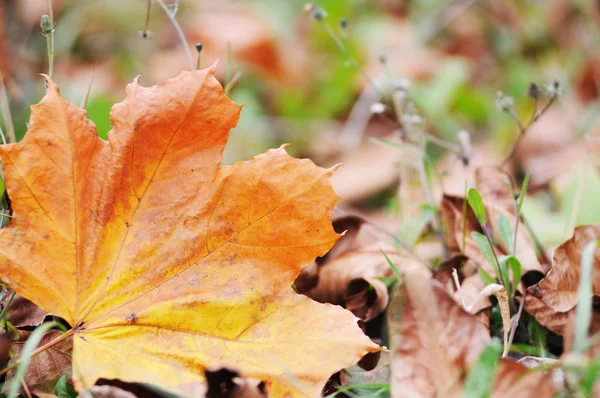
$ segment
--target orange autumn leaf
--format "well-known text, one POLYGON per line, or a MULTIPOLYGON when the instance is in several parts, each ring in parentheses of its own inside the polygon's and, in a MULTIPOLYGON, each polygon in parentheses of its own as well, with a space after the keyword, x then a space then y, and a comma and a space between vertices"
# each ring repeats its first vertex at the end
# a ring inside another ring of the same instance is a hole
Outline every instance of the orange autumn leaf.
POLYGON ((62 317, 74 328, 73 375, 77 388, 92 386, 98 378, 110 378, 175 387, 201 380, 204 369, 225 367, 239 370, 243 376, 264 380, 271 396, 316 396, 331 374, 354 363, 364 354, 380 349, 361 333, 353 314, 339 307, 317 303, 289 288, 302 267, 327 252, 338 238, 328 217, 337 199, 329 182, 334 169, 323 170, 308 160, 292 159, 281 147, 244 162, 219 167, 230 129, 236 125, 241 108, 226 97, 211 69, 182 74, 148 89, 135 82, 127 87, 125 100, 111 109, 112 130, 107 142, 100 139, 84 111, 61 98, 57 86, 50 80, 45 98, 33 107, 28 133, 21 143, 1 147, 7 189, 13 204, 13 217, 8 227, 0 231, 0 277, 20 294, 50 313, 62 317))

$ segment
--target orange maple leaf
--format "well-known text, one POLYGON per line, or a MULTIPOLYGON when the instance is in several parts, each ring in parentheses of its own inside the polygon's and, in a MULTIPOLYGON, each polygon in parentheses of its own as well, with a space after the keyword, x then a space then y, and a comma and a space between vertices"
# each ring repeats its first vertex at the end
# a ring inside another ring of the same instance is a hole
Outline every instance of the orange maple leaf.
POLYGON ((244 376, 265 380, 272 396, 317 396, 330 374, 357 361, 364 354, 380 349, 359 330, 354 315, 340 307, 320 304, 293 292, 290 286, 302 267, 327 252, 338 238, 328 217, 337 199, 329 183, 334 169, 323 170, 308 160, 291 159, 281 147, 247 161, 219 167, 229 131, 236 125, 241 108, 225 96, 211 69, 182 74, 148 89, 135 82, 127 87, 125 100, 111 109, 112 130, 107 142, 100 139, 84 111, 61 98, 56 84, 49 80, 47 93, 40 103, 33 106, 29 130, 21 143, 1 147, 7 186, 14 212, 9 226, 0 232, 0 275, 16 292, 69 323, 74 337, 73 376, 78 389, 91 386, 99 377, 174 386, 201 380, 202 369, 225 366, 240 370, 244 376))

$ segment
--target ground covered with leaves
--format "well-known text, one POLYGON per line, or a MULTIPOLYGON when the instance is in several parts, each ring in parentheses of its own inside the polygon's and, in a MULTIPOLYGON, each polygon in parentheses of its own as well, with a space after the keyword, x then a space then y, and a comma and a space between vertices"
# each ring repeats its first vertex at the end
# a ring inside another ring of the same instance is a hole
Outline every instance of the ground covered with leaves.
POLYGON ((600 65, 594 50, 600 42, 600 9, 593 4, 556 0, 544 3, 464 1, 346 2, 198 1, 196 5, 178 1, 92 2, 30 0, 2 5, 0 84, 2 187, 0 246, 0 395, 8 397, 408 397, 600 397, 600 207, 598 95, 600 65))

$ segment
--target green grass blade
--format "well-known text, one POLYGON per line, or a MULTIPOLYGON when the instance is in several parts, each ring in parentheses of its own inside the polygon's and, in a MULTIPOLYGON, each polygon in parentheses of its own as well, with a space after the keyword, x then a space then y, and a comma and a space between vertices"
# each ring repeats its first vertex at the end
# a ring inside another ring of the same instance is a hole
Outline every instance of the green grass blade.
POLYGON ((421 150, 414 146, 403 144, 393 142, 375 137, 372 137, 368 139, 375 143, 386 146, 394 148, 417 156, 422 159, 427 158, 427 155, 421 150))
POLYGON ((523 203, 524 199, 526 195, 528 185, 530 176, 530 172, 527 172, 525 176, 522 184, 521 191, 519 196, 519 200, 517 208, 517 211, 518 215, 521 214, 521 210, 523 203))
POLYGON ((486 286, 492 283, 495 283, 496 281, 489 273, 482 268, 478 268, 477 271, 480 277, 486 286))
POLYGON ((400 281, 402 277, 402 275, 399 270, 384 251, 383 249, 380 249, 382 254, 383 254, 388 264, 389 265, 398 281, 400 281))
POLYGON ((505 214, 500 214, 497 219, 497 225, 499 230, 500 236, 504 245, 508 251, 509 254, 514 255, 514 246, 513 231, 512 227, 508 218, 505 214))
POLYGON ((592 273, 594 261, 594 256, 595 250, 598 246, 598 241, 593 241, 586 245, 581 254, 580 273, 580 277, 578 289, 578 303, 576 307, 576 324, 573 348, 573 352, 583 353, 586 347, 592 312, 592 273))
POLYGON ((513 294, 517 289, 522 277, 522 267, 520 262, 516 257, 512 256, 510 256, 507 260, 509 266, 512 272, 513 278, 513 294))
POLYGON ((484 208, 482 199, 479 193, 475 188, 471 188, 468 192, 468 202, 480 224, 486 224, 487 221, 484 208))
POLYGON ((496 264, 495 258, 492 247, 486 237, 482 234, 474 230, 471 234, 472 237, 479 249, 488 261, 494 267, 497 277, 501 274, 498 268, 498 264, 496 264))
POLYGON ((485 398, 489 396, 492 388, 496 370, 502 351, 502 345, 498 339, 493 338, 480 355, 466 379, 463 395, 463 398, 485 398))
POLYGON ((26 371, 32 358, 31 356, 32 352, 36 349, 47 331, 59 325, 57 322, 49 322, 41 325, 34 330, 27 340, 20 354, 20 362, 16 369, 14 376, 8 383, 8 391, 7 398, 17 398, 21 385, 23 379, 26 373, 26 371))

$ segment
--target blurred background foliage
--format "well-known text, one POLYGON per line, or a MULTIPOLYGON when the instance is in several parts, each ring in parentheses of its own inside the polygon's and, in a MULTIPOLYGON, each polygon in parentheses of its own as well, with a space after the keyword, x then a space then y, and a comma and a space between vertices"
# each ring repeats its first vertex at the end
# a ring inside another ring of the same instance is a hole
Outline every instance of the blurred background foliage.
MULTIPOLYGON (((395 137, 398 129, 370 111, 377 98, 364 75, 350 64, 355 61, 385 93, 402 81, 410 82, 410 96, 424 120, 428 134, 456 143, 459 130, 469 131, 474 150, 468 166, 431 144, 426 150, 444 177, 445 191, 461 195, 476 165, 500 162, 509 151, 519 131, 514 119, 495 107, 498 90, 514 98, 514 112, 525 121, 531 116, 534 103, 527 93, 532 81, 541 85, 558 80, 566 93, 528 132, 509 167, 518 182, 528 170, 531 174, 530 195, 524 211, 544 244, 555 244, 566 238, 573 225, 600 220, 600 181, 587 150, 594 145, 600 76, 600 11, 596 1, 541 0, 531 1, 465 0, 321 0, 315 3, 328 14, 320 22, 306 14, 304 0, 204 0, 167 2, 178 6, 177 16, 195 59, 194 43, 202 42, 201 66, 206 68, 218 60, 217 75, 224 84, 240 73, 230 93, 235 102, 246 104, 238 126, 233 132, 225 156, 225 163, 246 159, 271 147, 290 142, 295 155, 309 156, 322 166, 344 161, 335 185, 343 200, 340 207, 356 209, 397 230, 397 218, 391 217, 401 206, 419 208, 424 200, 418 193, 409 199, 398 196, 398 164, 403 163, 403 152, 371 143, 369 137, 395 137), (345 44, 346 52, 340 51, 324 24, 345 44), (340 20, 347 19, 347 28, 341 29, 340 20)), ((146 0, 54 0, 55 38, 54 80, 60 85, 63 96, 79 105, 91 86, 86 111, 104 139, 110 129, 109 108, 124 97, 124 86, 140 74, 142 85, 153 85, 189 67, 185 52, 172 24, 158 4, 152 4, 149 21, 150 38, 142 38, 147 9, 146 0)), ((48 13, 48 0, 5 0, 0 7, 0 68, 7 88, 17 139, 23 138, 29 116, 29 106, 39 101, 45 90, 40 73, 47 73, 46 39, 40 32, 40 15, 48 13)))

